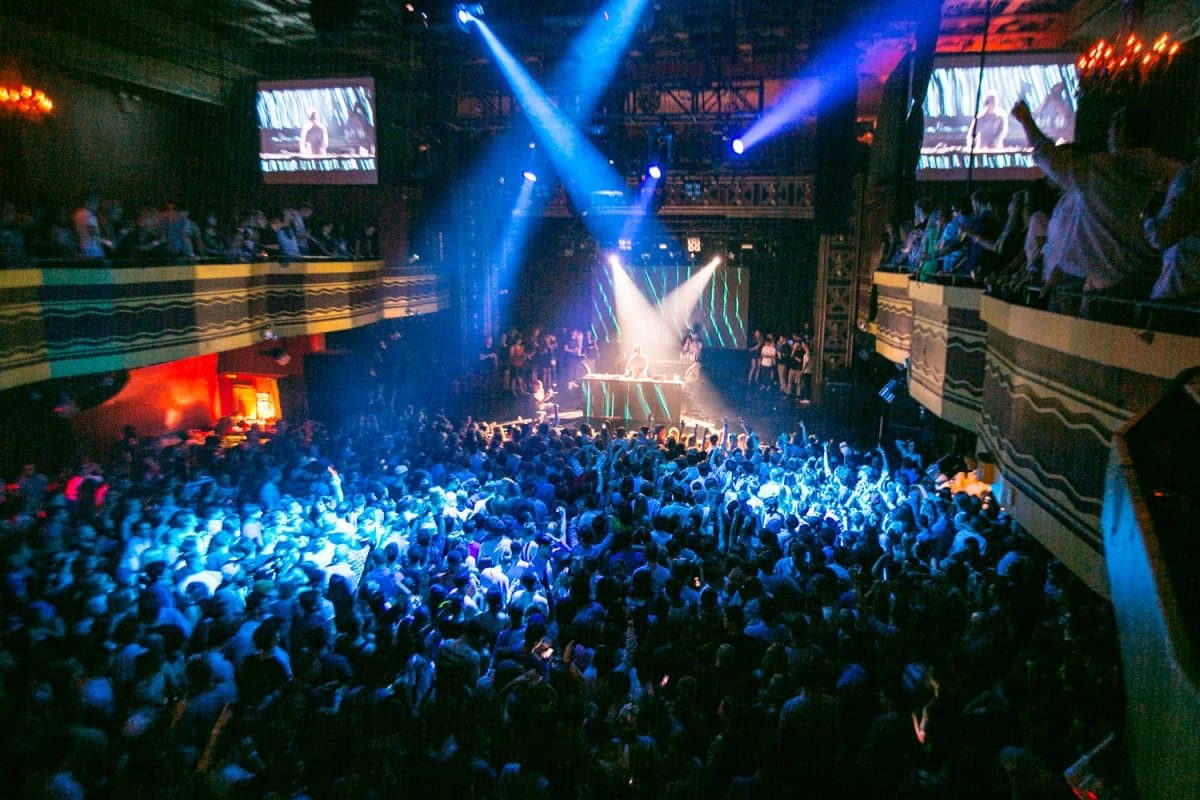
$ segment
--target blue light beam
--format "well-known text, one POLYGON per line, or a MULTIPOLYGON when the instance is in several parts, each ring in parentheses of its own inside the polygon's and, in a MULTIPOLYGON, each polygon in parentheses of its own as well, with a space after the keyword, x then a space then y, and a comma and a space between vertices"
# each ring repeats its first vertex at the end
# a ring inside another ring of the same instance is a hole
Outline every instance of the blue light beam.
POLYGON ((568 96, 572 101, 571 116, 577 121, 585 120, 591 115, 615 73, 625 49, 648 5, 650 0, 614 0, 597 13, 573 42, 568 52, 556 66, 547 86, 551 94, 561 97, 565 106, 568 96))
POLYGON ((849 23, 840 34, 830 39, 802 69, 782 96, 759 120, 732 142, 732 150, 739 155, 783 132, 820 106, 836 105, 852 95, 857 87, 858 48, 857 43, 869 37, 873 29, 881 26, 881 22, 903 13, 908 0, 895 0, 890 7, 876 10, 849 23))
MULTIPOLYGON (((577 208, 588 209, 597 192, 624 192, 624 182, 611 168, 607 161, 575 126, 565 114, 553 104, 548 96, 482 20, 475 20, 478 28, 531 123, 534 132, 577 208)), ((597 238, 607 238, 611 228, 594 215, 587 215, 584 222, 597 238)))

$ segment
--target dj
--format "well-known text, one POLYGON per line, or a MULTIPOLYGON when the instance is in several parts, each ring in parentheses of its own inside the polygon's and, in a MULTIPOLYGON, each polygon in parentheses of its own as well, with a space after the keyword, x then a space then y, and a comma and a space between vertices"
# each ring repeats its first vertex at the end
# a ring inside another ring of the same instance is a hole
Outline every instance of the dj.
POLYGON ((635 345, 633 352, 627 361, 623 377, 640 379, 648 377, 649 363, 649 359, 643 352, 640 345, 635 345))

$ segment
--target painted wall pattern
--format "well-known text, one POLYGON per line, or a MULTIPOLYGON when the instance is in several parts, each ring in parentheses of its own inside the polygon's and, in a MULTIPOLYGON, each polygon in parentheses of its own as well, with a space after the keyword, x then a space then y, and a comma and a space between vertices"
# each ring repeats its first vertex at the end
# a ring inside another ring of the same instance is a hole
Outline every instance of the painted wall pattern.
POLYGON ((263 263, 132 268, 78 267, 0 271, 0 390, 43 380, 118 369, 134 368, 256 344, 268 327, 281 337, 343 330, 387 319, 435 312, 449 307, 448 291, 434 271, 384 268, 381 262, 351 262, 263 263))

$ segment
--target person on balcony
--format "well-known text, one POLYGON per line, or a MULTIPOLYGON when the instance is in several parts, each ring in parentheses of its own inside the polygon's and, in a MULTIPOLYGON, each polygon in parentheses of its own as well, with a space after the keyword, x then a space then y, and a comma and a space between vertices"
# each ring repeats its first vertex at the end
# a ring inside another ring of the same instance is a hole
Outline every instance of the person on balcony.
POLYGON ((1110 120, 1107 152, 1090 153, 1068 145, 1057 145, 1040 130, 1027 103, 1019 100, 1012 109, 1012 117, 1020 123, 1034 148, 1033 161, 1064 194, 1055 209, 1043 253, 1049 285, 1061 274, 1080 276, 1083 292, 1146 297, 1160 270, 1160 260, 1147 243, 1137 213, 1138 200, 1166 182, 1179 166, 1143 147, 1149 135, 1142 117, 1119 111, 1110 120))
MULTIPOLYGON (((1151 292, 1151 298, 1157 300, 1200 302, 1200 155, 1181 169, 1172 180, 1161 206, 1154 212, 1146 215, 1143 225, 1145 236, 1151 246, 1162 251, 1162 270, 1151 292)), ((1196 148, 1200 152, 1200 140, 1196 148)))

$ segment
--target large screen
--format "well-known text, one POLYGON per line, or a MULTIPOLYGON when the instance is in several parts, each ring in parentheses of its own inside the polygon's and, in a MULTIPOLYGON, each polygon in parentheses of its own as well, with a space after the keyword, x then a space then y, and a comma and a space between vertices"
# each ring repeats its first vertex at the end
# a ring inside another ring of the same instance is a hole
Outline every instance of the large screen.
POLYGON ((1057 143, 1074 142, 1079 78, 1077 68, 1068 54, 988 55, 981 75, 978 56, 942 57, 935 64, 923 108, 924 126, 917 177, 926 180, 964 180, 970 168, 974 179, 1019 180, 1036 178, 1039 174, 1031 159, 1032 148, 1022 129, 1009 113, 1014 104, 1024 97, 1042 131, 1057 143))
POLYGON ((377 124, 373 78, 348 78, 268 82, 258 83, 256 109, 260 138, 259 161, 264 182, 270 184, 376 184, 378 180, 376 145, 377 124))
POLYGON ((628 291, 615 283, 612 269, 598 268, 593 271, 591 329, 600 343, 620 343, 627 348, 639 343, 653 359, 677 357, 682 340, 689 331, 698 332, 705 347, 723 349, 746 348, 749 288, 749 273, 746 269, 719 264, 702 285, 684 286, 706 268, 701 264, 687 262, 678 264, 631 267, 626 273, 638 296, 630 298, 628 291))

